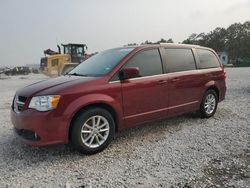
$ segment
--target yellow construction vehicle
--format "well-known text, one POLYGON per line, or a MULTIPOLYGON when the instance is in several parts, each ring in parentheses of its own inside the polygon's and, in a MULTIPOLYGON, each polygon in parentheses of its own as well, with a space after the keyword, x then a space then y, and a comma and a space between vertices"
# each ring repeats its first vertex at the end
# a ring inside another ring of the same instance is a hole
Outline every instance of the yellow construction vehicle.
POLYGON ((57 46, 58 48, 58 52, 48 49, 44 51, 45 57, 41 57, 40 67, 41 71, 46 75, 51 76, 56 76, 64 74, 70 71, 71 70, 80 63, 84 61, 87 57, 85 53, 88 47, 84 44, 74 44, 70 43, 68 44, 62 44, 63 49, 63 53, 61 53, 61 48, 58 44, 57 46))

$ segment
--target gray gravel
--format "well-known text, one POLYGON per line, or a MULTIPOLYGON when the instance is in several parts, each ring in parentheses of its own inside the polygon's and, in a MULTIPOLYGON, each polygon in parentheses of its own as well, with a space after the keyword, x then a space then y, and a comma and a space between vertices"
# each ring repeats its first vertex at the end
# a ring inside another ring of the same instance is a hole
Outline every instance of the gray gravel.
POLYGON ((4 80, 0 79, 0 119, 1 123, 0 136, 0 187, 248 187, 250 183, 250 151, 249 147, 250 125, 250 68, 227 68, 227 91, 226 100, 219 104, 217 112, 213 118, 207 119, 201 119, 191 114, 169 119, 163 122, 156 122, 137 128, 127 130, 117 135, 117 137, 107 149, 100 153, 90 156, 81 155, 65 145, 40 148, 29 147, 19 142, 13 135, 9 114, 10 106, 15 90, 26 85, 47 78, 41 75, 29 75, 24 77, 16 76, 4 80))

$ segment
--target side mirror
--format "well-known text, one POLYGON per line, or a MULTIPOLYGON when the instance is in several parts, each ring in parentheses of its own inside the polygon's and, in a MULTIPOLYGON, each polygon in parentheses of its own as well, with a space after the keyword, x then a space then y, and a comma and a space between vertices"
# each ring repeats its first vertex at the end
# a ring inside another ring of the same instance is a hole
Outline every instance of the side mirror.
POLYGON ((121 70, 119 75, 120 79, 120 80, 124 80, 132 78, 135 78, 140 76, 139 72, 139 68, 137 67, 128 67, 124 68, 123 70, 121 70))

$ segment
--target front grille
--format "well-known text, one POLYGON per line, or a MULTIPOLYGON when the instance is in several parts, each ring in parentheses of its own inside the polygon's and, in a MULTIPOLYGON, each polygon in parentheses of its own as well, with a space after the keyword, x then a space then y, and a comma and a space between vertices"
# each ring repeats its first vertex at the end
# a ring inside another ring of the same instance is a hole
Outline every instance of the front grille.
POLYGON ((19 96, 18 97, 18 101, 25 103, 27 99, 27 97, 19 96))
POLYGON ((34 132, 29 130, 21 129, 19 129, 15 128, 15 132, 20 136, 28 140, 37 141, 41 140, 40 139, 39 135, 38 135, 34 132))
POLYGON ((22 111, 24 106, 27 99, 27 97, 20 96, 16 95, 13 101, 13 106, 12 104, 13 109, 16 113, 20 113, 20 111, 22 111))

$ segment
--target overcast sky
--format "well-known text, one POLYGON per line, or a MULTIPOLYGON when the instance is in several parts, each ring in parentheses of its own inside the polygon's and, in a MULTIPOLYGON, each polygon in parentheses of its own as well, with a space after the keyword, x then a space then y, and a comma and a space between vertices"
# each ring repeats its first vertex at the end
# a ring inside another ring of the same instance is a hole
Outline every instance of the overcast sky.
POLYGON ((237 22, 244 22, 250 19, 250 0, 171 0, 39 0, 0 0, 0 54, 1 56, 0 65, 18 65, 32 63, 40 63, 40 59, 43 55, 43 50, 50 48, 57 50, 56 44, 67 43, 85 43, 89 47, 88 52, 93 52, 115 47, 134 42, 139 43, 147 40, 152 41, 156 41, 162 38, 166 39, 171 38, 176 42, 180 42, 187 38, 191 33, 208 32, 217 27, 227 27, 231 24, 237 22))

